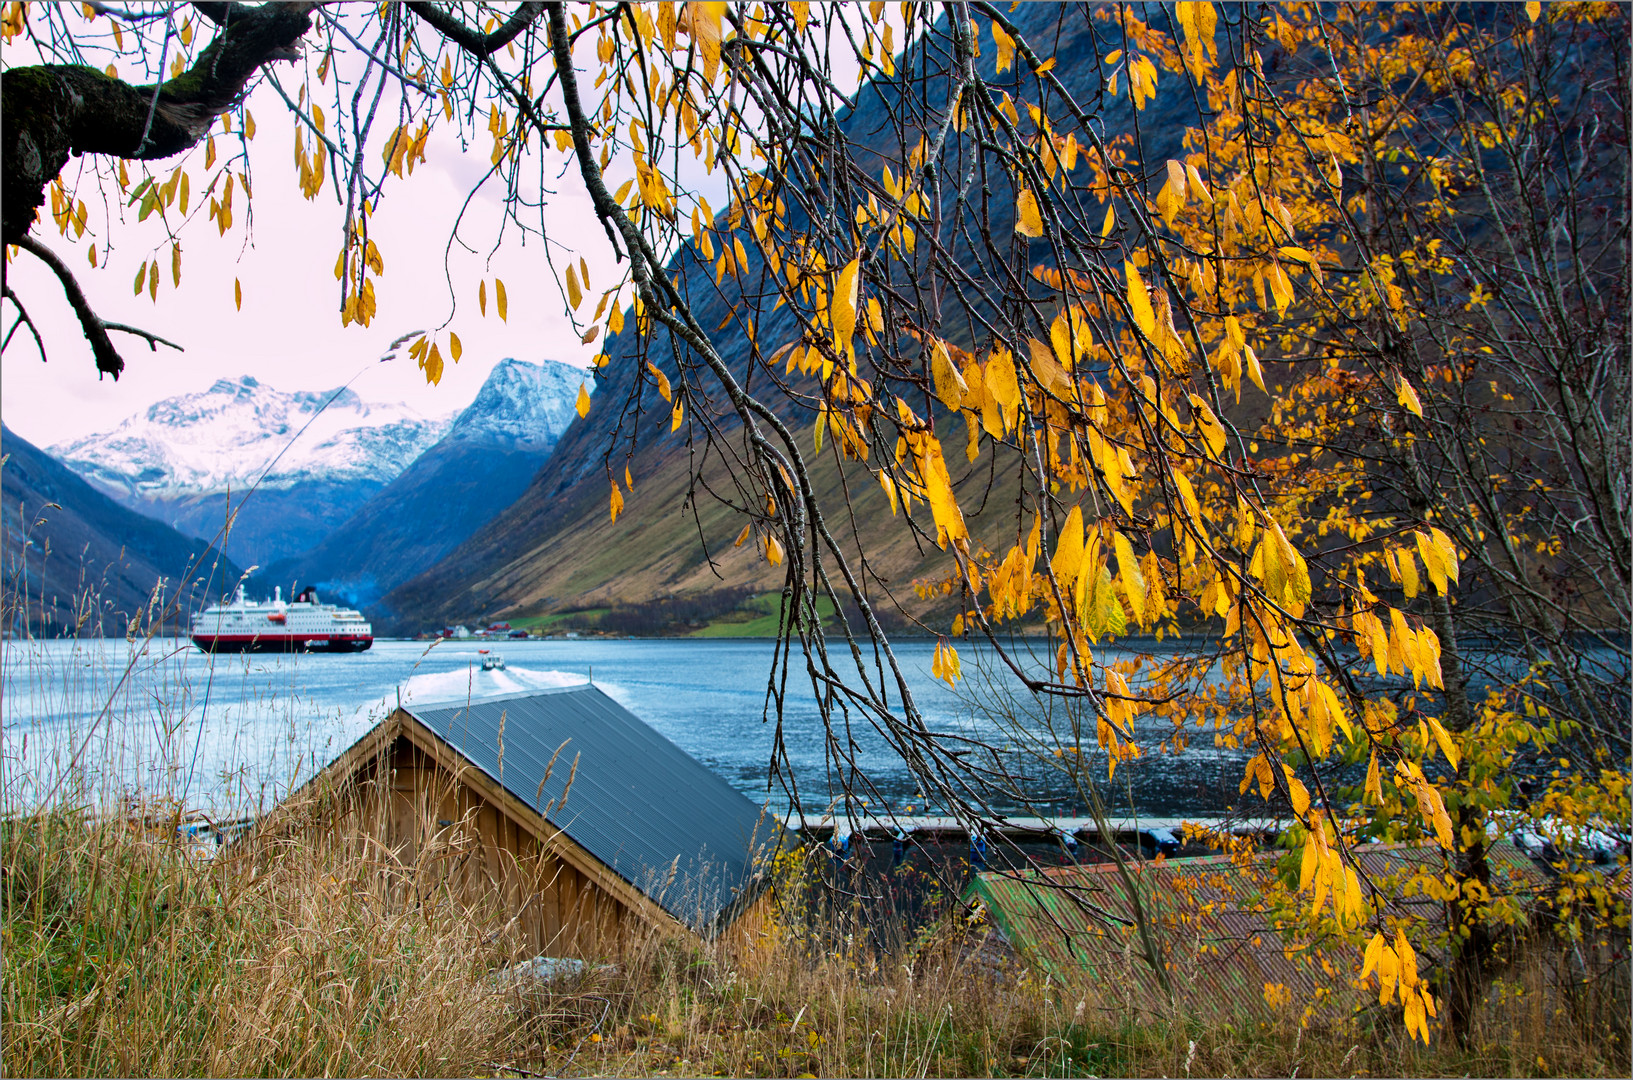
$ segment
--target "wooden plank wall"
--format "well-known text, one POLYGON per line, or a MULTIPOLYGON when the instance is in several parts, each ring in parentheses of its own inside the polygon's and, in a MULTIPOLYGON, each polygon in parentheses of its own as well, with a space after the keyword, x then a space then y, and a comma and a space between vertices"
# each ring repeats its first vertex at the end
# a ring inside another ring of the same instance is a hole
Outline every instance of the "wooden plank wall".
POLYGON ((599 959, 619 955, 642 922, 621 902, 547 848, 535 836, 404 738, 398 738, 387 751, 360 767, 338 824, 343 835, 368 836, 405 868, 414 868, 405 878, 417 890, 444 886, 464 903, 479 905, 498 901, 506 918, 515 918, 523 954, 599 959))

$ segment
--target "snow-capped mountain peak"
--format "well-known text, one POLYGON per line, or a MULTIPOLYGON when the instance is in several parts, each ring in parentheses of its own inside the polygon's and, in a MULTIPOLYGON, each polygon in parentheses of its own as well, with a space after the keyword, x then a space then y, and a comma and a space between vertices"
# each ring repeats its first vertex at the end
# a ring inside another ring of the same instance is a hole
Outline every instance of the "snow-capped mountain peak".
POLYGON ((367 403, 353 390, 283 392, 246 375, 236 380, 220 379, 207 390, 168 398, 127 419, 113 430, 54 446, 52 452, 97 486, 125 499, 169 498, 241 490, 260 479, 263 489, 287 489, 305 480, 388 482, 445 433, 451 417, 428 417, 404 404, 367 403))
POLYGON ((547 360, 535 364, 506 357, 495 366, 470 406, 455 419, 444 437, 445 442, 491 443, 548 454, 576 415, 576 399, 580 385, 587 385, 593 394, 594 384, 587 371, 564 363, 547 360))

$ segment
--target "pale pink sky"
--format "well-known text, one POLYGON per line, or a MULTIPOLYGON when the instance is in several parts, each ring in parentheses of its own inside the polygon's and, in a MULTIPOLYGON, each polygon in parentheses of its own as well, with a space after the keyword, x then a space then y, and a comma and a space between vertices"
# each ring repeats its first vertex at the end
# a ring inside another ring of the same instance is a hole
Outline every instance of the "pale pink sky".
MULTIPOLYGON (((157 400, 246 374, 286 391, 330 389, 363 372, 352 385, 366 400, 407 401, 427 413, 444 413, 469 403, 494 363, 507 356, 588 365, 598 348, 581 343, 567 316, 567 306, 535 237, 522 247, 513 223, 492 257, 503 187, 496 178, 470 203, 460 234, 479 255, 453 245, 444 275, 444 252, 459 207, 490 166, 486 132, 463 151, 452 128, 437 129, 415 174, 387 189, 371 229, 386 266, 377 284, 379 313, 368 328, 340 325, 335 267, 343 213, 330 180, 310 203, 300 195, 293 160, 293 119, 275 91, 263 82, 247 102, 258 123, 250 146, 254 217, 251 232, 241 190, 234 195, 234 227, 222 238, 203 212, 182 231, 183 265, 181 288, 171 287, 169 242, 157 213, 138 224, 134 211, 113 203, 112 254, 104 214, 89 182, 81 192, 91 211, 87 235, 70 243, 49 218, 33 232, 65 259, 101 317, 151 330, 185 347, 150 352, 144 340, 116 332, 112 336, 128 365, 118 382, 98 378, 88 344, 54 276, 29 254, 19 252, 9 272, 12 285, 43 332, 49 363, 44 363, 26 327, 15 334, 0 363, 0 414, 11 429, 41 446, 107 429, 157 400), (465 351, 434 388, 407 355, 385 364, 377 361, 399 335, 440 325, 451 315, 465 351), (164 278, 156 302, 132 289, 141 264, 157 257, 164 278), (496 317, 492 280, 497 275, 507 283, 508 323, 496 317), (477 313, 477 281, 489 279, 488 315, 477 313), (243 283, 243 310, 234 307, 234 278, 243 283), (101 265, 92 270, 86 252, 94 241, 101 265)), ((597 291, 614 281, 615 263, 575 171, 558 182, 547 219, 552 241, 587 259, 597 291)), ((557 176, 567 155, 545 150, 547 176, 557 176)), ((189 170, 196 198, 204 175, 200 150, 189 170)), ((154 169, 160 181, 168 177, 174 158, 154 169)), ((282 65, 286 90, 297 84, 288 65, 282 65)), ((63 177, 71 185, 78 163, 71 162, 63 177)), ((217 136, 222 150, 238 141, 217 136)))
MULTIPOLYGON (((587 368, 599 347, 582 344, 569 318, 566 298, 536 236, 523 245, 513 222, 496 248, 503 190, 495 177, 472 200, 459 233, 472 252, 448 241, 459 207, 489 169, 491 140, 479 115, 468 151, 451 123, 435 129, 425 161, 407 180, 392 179, 370 228, 386 267, 376 284, 379 312, 369 327, 341 327, 333 268, 340 248, 343 213, 330 178, 313 202, 301 197, 293 157, 294 119, 275 89, 263 79, 246 102, 258 125, 248 149, 255 194, 253 232, 241 189, 234 196, 234 227, 222 238, 202 208, 182 231, 182 286, 171 286, 169 241, 158 213, 139 224, 113 184, 104 205, 87 165, 81 196, 89 207, 89 228, 82 239, 65 240, 49 216, 33 233, 65 259, 100 316, 153 331, 185 347, 184 354, 116 331, 112 336, 128 365, 118 382, 98 378, 89 347, 55 277, 31 255, 19 252, 9 271, 10 282, 41 329, 49 362, 44 364, 27 328, 17 331, 0 361, 0 416, 17 433, 43 447, 108 429, 156 401, 247 374, 284 391, 329 389, 347 382, 366 400, 407 402, 430 415, 468 405, 493 365, 505 357, 557 360, 587 368), (454 320, 437 334, 446 355, 447 328, 460 336, 464 355, 433 388, 407 356, 378 363, 392 342, 410 331, 440 327, 452 314, 454 320), (132 287, 140 266, 156 257, 164 279, 155 302, 132 287), (509 298, 508 323, 496 317, 491 281, 503 278, 509 298), (477 311, 477 282, 489 280, 488 316, 477 311), (234 307, 234 278, 243 286, 243 311, 234 307), (94 241, 101 265, 91 269, 86 252, 94 241)), ((569 157, 534 140, 529 141, 528 170, 537 186, 541 153, 550 193, 546 223, 558 269, 567 251, 588 262, 593 291, 579 312, 585 328, 599 292, 622 275, 569 157)), ((676 187, 681 198, 702 193, 717 209, 725 203, 722 176, 688 164, 676 187)), ((291 96, 304 79, 315 88, 315 49, 302 61, 271 66, 291 96)), ((206 176, 201 146, 187 160, 197 206, 206 176)), ((842 48, 836 58, 836 82, 853 85, 860 69, 842 48)), ((366 156, 373 172, 390 122, 376 125, 366 156)), ((629 162, 613 161, 608 174, 614 187, 634 172, 629 162)), ((580 41, 580 70, 594 70, 594 40, 580 41)), ((120 74, 139 82, 147 79, 127 55, 118 58, 120 74)), ((217 145, 225 157, 241 145, 238 135, 221 137, 217 145)), ((814 22, 836 11, 850 19, 857 9, 815 7, 814 22)), ((180 158, 154 164, 153 174, 162 182, 180 158)), ((34 62, 13 45, 6 56, 10 64, 34 62)), ((81 163, 71 161, 62 178, 72 188, 81 163)), ((4 327, 9 330, 15 311, 7 303, 4 327)))

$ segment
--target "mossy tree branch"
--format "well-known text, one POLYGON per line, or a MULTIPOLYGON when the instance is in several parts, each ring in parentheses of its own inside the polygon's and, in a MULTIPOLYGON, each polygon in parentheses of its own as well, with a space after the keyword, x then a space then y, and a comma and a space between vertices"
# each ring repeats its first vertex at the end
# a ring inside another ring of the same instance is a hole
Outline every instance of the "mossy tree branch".
POLYGON ((26 240, 45 198, 45 190, 75 154, 96 153, 137 160, 159 160, 184 151, 204 137, 217 116, 240 101, 249 82, 267 62, 298 57, 298 42, 311 27, 312 2, 197 5, 203 15, 222 29, 186 71, 158 85, 134 85, 86 66, 48 64, 9 69, 0 76, 0 242, 25 247, 48 263, 61 280, 91 342, 98 369, 117 378, 124 365, 107 334, 108 325, 96 316, 64 266, 41 245, 26 240))
POLYGON ((27 233, 45 197, 45 189, 74 154, 96 153, 141 160, 165 159, 198 143, 218 115, 239 101, 250 79, 266 62, 296 57, 296 44, 310 27, 311 2, 271 3, 247 9, 234 5, 223 13, 222 29, 189 69, 162 84, 137 86, 82 65, 42 65, 10 69, 0 76, 0 106, 4 117, 0 133, 4 205, 0 239, 12 245, 27 233))

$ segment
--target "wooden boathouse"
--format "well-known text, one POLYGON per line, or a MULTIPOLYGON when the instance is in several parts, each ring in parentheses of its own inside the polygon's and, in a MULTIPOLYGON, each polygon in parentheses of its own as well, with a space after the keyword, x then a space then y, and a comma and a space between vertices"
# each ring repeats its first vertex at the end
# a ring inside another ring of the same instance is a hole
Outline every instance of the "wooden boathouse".
POLYGON ((433 873, 465 899, 498 898, 519 929, 530 954, 587 958, 616 955, 639 934, 677 932, 713 937, 754 924, 769 899, 760 862, 778 840, 778 824, 694 758, 590 684, 462 700, 400 706, 298 791, 316 795, 330 808, 322 821, 345 837, 377 843, 403 867, 437 865, 433 873))

